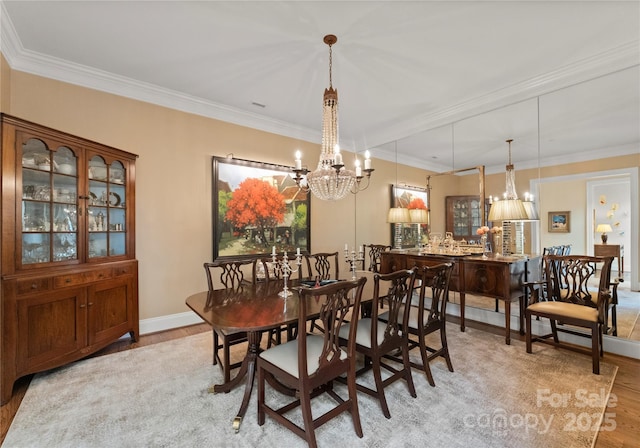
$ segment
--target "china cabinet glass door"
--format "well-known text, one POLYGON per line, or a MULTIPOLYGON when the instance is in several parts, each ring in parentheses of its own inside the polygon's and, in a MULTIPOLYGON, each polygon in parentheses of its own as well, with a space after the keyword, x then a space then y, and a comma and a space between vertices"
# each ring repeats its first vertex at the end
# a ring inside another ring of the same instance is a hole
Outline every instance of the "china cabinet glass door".
POLYGON ((126 172, 125 166, 117 160, 108 165, 102 157, 96 155, 90 159, 88 166, 89 190, 87 224, 88 228, 88 258, 124 255, 126 254, 126 190, 125 186, 126 172))
POLYGON ((77 171, 78 159, 70 148, 63 146, 51 150, 40 139, 30 138, 22 145, 22 177, 22 265, 29 265, 78 259, 78 215, 77 211, 78 181, 77 171))

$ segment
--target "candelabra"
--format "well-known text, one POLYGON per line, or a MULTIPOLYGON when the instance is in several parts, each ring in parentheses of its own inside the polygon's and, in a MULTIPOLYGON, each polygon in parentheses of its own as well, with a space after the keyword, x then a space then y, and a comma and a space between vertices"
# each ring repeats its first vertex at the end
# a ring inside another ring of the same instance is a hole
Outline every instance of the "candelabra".
POLYGON ((274 264, 280 271, 282 277, 284 281, 284 287, 282 291, 278 295, 285 298, 293 294, 288 287, 288 278, 294 273, 298 272, 302 264, 301 256, 299 248, 295 256, 295 264, 297 267, 295 270, 289 263, 289 259, 286 251, 284 252, 282 260, 278 261, 277 257, 275 252, 272 252, 272 260, 274 264))
POLYGON ((347 244, 345 245, 344 256, 345 254, 345 259, 350 265, 350 270, 352 273, 352 280, 357 280, 356 272, 357 264, 364 262, 364 251, 362 246, 360 246, 357 257, 355 250, 349 252, 347 244))

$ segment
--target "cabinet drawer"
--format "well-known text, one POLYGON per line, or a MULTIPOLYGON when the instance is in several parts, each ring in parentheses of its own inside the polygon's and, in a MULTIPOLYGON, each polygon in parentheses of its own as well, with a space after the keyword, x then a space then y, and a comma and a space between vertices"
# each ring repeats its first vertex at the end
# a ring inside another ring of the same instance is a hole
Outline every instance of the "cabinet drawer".
POLYGON ((411 257, 409 261, 410 268, 416 266, 420 268, 426 266, 430 267, 446 263, 453 263, 452 273, 452 277, 459 276, 459 262, 456 262, 450 259, 437 258, 433 257, 426 257, 411 257))
POLYGON ((465 286, 465 292, 473 293, 497 297, 505 297, 505 292, 504 275, 509 275, 504 266, 498 266, 489 264, 475 263, 470 263, 465 266, 464 282, 465 286))
POLYGON ((51 279, 47 277, 48 278, 38 278, 34 279, 18 280, 16 286, 17 294, 22 295, 37 292, 45 291, 50 289, 51 279))
POLYGON ((113 270, 113 276, 116 277, 126 276, 133 275, 135 272, 135 265, 131 264, 126 265, 114 267, 113 270))
POLYGON ((60 288, 79 285, 108 279, 112 277, 111 269, 102 269, 100 270, 90 271, 79 273, 58 276, 54 278, 54 288, 60 288))

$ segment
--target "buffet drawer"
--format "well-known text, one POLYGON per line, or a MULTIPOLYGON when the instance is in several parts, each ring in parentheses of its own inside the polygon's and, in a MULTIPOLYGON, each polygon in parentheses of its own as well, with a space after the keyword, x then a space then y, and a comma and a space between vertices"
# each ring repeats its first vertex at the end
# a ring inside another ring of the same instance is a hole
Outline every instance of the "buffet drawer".
POLYGON ((102 269, 58 276, 54 277, 54 288, 60 288, 85 284, 112 278, 112 271, 109 267, 108 269, 102 269))
POLYGON ((51 281, 51 277, 44 277, 42 278, 38 278, 19 280, 16 283, 16 290, 18 295, 21 295, 46 291, 50 289, 51 281))

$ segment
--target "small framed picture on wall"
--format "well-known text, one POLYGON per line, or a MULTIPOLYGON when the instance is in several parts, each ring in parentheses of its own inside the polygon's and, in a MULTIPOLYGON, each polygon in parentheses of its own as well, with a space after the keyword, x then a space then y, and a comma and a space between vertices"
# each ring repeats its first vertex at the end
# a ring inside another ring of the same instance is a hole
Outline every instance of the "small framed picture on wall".
POLYGON ((552 212, 548 212, 548 232, 555 233, 570 233, 570 211, 554 211, 552 212))

